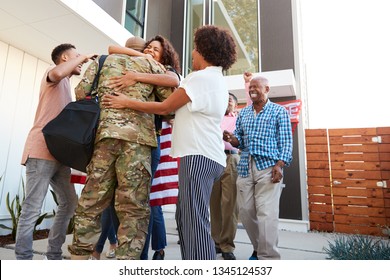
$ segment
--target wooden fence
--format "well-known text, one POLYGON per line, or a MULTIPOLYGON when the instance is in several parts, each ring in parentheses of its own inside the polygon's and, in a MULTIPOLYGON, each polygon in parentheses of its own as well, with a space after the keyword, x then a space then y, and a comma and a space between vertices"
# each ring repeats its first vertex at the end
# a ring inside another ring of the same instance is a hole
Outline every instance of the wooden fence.
POLYGON ((305 131, 306 137, 307 175, 310 227, 313 230, 346 233, 353 233, 383 236, 388 234, 383 230, 390 229, 390 126, 381 128, 339 129, 309 129, 305 131))

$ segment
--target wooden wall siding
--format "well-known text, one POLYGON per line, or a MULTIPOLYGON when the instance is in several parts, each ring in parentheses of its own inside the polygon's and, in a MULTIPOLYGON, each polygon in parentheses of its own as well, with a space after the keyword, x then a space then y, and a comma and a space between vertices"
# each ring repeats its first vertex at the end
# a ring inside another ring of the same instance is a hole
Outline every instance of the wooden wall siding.
POLYGON ((375 235, 383 235, 383 228, 390 225, 390 193, 389 189, 390 169, 390 127, 384 128, 336 129, 306 130, 307 174, 308 178, 309 210, 311 229, 317 230, 375 235), (388 187, 380 186, 381 184, 388 187))
POLYGON ((329 231, 333 231, 333 218, 332 197, 330 179, 328 140, 327 130, 323 129, 314 129, 310 130, 306 130, 305 136, 306 140, 307 172, 308 194, 309 215, 310 221, 310 230, 329 231))

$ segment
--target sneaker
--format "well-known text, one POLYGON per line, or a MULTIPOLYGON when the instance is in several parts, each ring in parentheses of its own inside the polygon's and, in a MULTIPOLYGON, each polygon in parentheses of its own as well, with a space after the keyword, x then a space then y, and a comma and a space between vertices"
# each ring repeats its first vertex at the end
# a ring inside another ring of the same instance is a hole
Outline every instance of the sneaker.
POLYGON ((43 260, 48 260, 47 256, 45 255, 44 254, 43 260))
POLYGON ((115 250, 116 249, 110 249, 110 250, 106 252, 105 256, 108 258, 115 258, 116 257, 115 250))
POLYGON ((235 255, 231 252, 227 252, 229 253, 222 252, 222 256, 224 260, 236 260, 236 259, 235 255))
POLYGON ((155 251, 155 252, 153 256, 152 260, 164 260, 165 256, 165 254, 164 250, 160 251, 155 251))
POLYGON ((257 253, 257 251, 253 251, 253 252, 250 258, 248 259, 251 260, 258 260, 257 253))

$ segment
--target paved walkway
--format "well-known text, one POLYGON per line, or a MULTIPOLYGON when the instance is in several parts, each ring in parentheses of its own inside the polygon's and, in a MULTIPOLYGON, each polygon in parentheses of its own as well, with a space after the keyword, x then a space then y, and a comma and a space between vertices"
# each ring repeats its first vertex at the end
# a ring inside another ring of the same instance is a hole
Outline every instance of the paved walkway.
MULTIPOLYGON (((334 235, 327 233, 314 233, 310 232, 306 233, 286 231, 279 231, 279 246, 281 254, 283 260, 325 260, 327 256, 323 249, 328 246, 328 242, 333 240, 334 235)), ((177 243, 178 239, 174 217, 172 213, 164 213, 166 225, 168 247, 165 250, 165 260, 181 260, 180 249, 177 243)), ((238 260, 247 260, 252 253, 253 249, 251 245, 248 237, 244 229, 239 224, 235 240, 236 248, 234 253, 238 260)), ((34 260, 42 260, 47 247, 47 239, 34 241, 33 248, 35 252, 34 256, 34 260)), ((15 260, 14 249, 14 245, 12 244, 0 249, 0 260, 15 260)), ((68 235, 65 243, 63 246, 64 259, 69 259, 69 253, 66 246, 71 243, 72 236, 68 235)), ((154 252, 149 250, 149 258, 151 259, 154 252)), ((103 256, 108 246, 108 242, 102 255, 103 256)), ((222 259, 221 255, 218 255, 218 259, 222 259)))

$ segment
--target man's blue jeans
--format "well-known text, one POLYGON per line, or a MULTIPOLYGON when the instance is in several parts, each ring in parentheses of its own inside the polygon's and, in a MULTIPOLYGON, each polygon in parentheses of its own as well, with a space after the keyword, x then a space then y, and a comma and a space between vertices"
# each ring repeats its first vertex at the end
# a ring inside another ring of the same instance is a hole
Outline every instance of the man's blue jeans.
POLYGON ((58 162, 48 160, 29 158, 26 163, 26 178, 25 199, 22 205, 22 211, 18 223, 15 248, 16 259, 21 260, 30 260, 34 257, 32 248, 33 242, 33 233, 36 221, 41 213, 42 206, 50 184, 57 198, 58 206, 49 235, 46 257, 50 260, 58 260, 62 259, 62 252, 61 248, 66 239, 66 232, 70 219, 74 214, 77 204, 77 197, 74 186, 70 182, 70 168, 63 165, 58 162))

